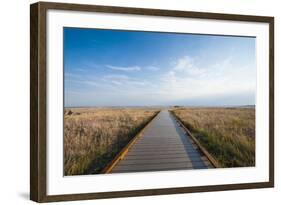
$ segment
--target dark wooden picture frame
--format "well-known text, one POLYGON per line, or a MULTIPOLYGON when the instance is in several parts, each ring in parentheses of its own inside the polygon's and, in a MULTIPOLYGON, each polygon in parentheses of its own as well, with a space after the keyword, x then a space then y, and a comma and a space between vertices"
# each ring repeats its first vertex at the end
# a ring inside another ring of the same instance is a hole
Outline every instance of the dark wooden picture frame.
POLYGON ((240 15, 209 13, 151 9, 116 7, 89 5, 40 2, 30 5, 30 199, 34 201, 41 202, 94 199, 120 197, 143 196, 149 195, 172 194, 229 190, 259 188, 274 187, 274 17, 240 15), (62 195, 47 195, 47 161, 46 157, 47 149, 46 137, 47 129, 46 123, 47 109, 47 82, 46 77, 47 73, 46 66, 47 61, 46 46, 46 40, 47 36, 46 31, 46 14, 49 9, 75 11, 115 13, 122 14, 131 14, 168 17, 195 18, 204 19, 226 20, 250 22, 263 22, 269 24, 269 93, 270 97, 269 102, 269 151, 269 181, 265 182, 219 185, 171 188, 140 190, 94 193, 62 195))

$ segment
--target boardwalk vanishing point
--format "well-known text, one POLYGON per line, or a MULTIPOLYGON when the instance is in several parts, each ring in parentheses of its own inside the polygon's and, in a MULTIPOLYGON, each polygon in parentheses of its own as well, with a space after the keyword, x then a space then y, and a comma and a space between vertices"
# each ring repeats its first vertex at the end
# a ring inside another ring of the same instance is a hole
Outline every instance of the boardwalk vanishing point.
POLYGON ((130 147, 122 158, 120 158, 111 166, 108 169, 105 173, 116 173, 135 172, 176 170, 199 169, 205 169, 214 167, 209 159, 202 152, 186 131, 168 110, 162 110, 147 126, 141 134, 130 147))

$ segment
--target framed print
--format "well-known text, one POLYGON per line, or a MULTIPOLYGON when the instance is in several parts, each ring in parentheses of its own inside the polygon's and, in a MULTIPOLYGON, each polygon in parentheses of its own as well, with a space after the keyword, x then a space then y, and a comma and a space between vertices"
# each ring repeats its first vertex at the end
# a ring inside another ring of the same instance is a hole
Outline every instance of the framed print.
POLYGON ((44 202, 138 196, 242 189, 274 187, 274 17, 210 13, 134 8, 40 2, 31 5, 30 22, 31 101, 30 108, 31 129, 30 142, 30 199, 39 202, 44 202))

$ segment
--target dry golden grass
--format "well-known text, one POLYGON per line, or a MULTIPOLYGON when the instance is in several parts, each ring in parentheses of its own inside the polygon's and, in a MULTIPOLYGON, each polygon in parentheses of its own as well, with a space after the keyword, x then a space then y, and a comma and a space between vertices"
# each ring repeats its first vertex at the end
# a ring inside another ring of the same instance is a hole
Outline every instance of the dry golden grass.
POLYGON ((176 115, 201 143, 220 163, 224 167, 238 167, 255 166, 255 108, 184 108, 182 109, 176 109, 171 111, 176 115))
POLYGON ((82 108, 76 108, 74 109, 65 109, 64 118, 65 118, 64 125, 64 174, 67 175, 90 174, 95 173, 99 173, 134 136, 159 112, 154 109, 132 109, 126 108, 122 109, 82 108))

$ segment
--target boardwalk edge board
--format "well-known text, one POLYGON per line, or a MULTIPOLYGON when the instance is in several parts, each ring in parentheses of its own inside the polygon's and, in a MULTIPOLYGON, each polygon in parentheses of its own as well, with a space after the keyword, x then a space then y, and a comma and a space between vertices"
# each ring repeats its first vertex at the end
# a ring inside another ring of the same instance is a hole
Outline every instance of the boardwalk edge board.
POLYGON ((129 142, 115 157, 101 172, 101 174, 106 174, 111 172, 113 168, 117 165, 118 162, 124 158, 129 151, 130 149, 142 135, 142 134, 156 117, 160 112, 161 111, 157 111, 157 112, 146 124, 136 136, 132 138, 129 142))
POLYGON ((187 135, 188 134, 193 141, 198 147, 200 150, 207 158, 215 168, 222 168, 222 166, 220 164, 207 150, 193 135, 186 127, 181 120, 181 119, 176 116, 173 112, 169 111, 171 114, 176 120, 185 131, 187 135))

